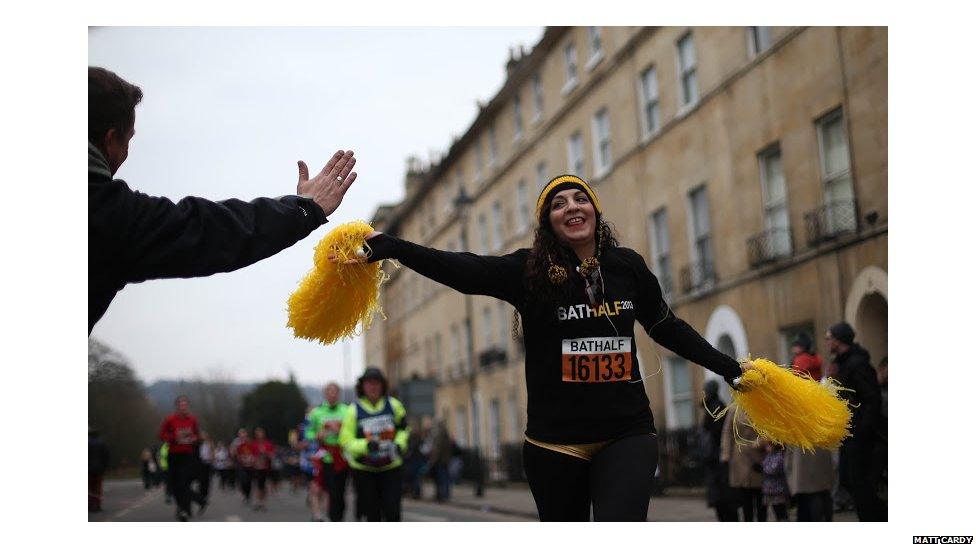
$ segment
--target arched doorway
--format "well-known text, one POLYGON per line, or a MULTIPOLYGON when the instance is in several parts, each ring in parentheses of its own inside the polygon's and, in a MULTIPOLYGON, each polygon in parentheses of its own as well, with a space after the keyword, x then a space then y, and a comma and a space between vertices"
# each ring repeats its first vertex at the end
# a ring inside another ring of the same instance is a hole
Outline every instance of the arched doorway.
MULTIPOLYGON (((749 353, 748 341, 743 322, 735 310, 725 304, 715 309, 709 319, 704 335, 705 339, 717 349, 727 355, 737 359, 746 357, 749 353)), ((706 369, 704 379, 706 380, 714 378, 720 381, 719 388, 721 398, 727 403, 731 400, 728 386, 718 375, 706 369)))
POLYGON ((845 309, 845 320, 852 325, 856 333, 856 341, 870 353, 872 365, 876 366, 882 357, 887 356, 888 339, 887 334, 888 307, 887 296, 887 274, 881 269, 875 266, 870 266, 861 271, 855 280, 849 293, 845 309))

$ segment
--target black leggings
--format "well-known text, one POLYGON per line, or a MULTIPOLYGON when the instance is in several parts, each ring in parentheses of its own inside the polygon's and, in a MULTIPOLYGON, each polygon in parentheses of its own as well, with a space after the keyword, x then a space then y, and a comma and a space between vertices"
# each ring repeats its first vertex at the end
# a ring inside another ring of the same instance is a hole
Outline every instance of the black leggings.
POLYGON ((370 472, 359 470, 352 470, 353 482, 357 498, 357 505, 368 522, 377 522, 382 520, 389 522, 401 522, 401 498, 403 485, 402 474, 402 465, 390 470, 379 472, 370 472))
POLYGON ((658 461, 658 447, 656 435, 651 434, 632 436, 613 441, 602 449, 589 461, 540 447, 528 442, 523 443, 523 460, 525 470, 541 521, 589 521, 592 504, 593 519, 597 521, 646 521, 653 480, 658 461))

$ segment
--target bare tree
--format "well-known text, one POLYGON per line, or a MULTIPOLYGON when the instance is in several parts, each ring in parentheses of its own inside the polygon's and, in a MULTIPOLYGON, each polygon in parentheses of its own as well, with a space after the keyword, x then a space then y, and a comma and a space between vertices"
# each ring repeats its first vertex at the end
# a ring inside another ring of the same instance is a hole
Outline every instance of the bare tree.
POLYGON ((89 338, 88 398, 88 416, 89 426, 99 431, 103 439, 109 447, 111 455, 110 467, 138 464, 140 451, 155 441, 157 429, 162 416, 148 399, 143 384, 136 376, 125 357, 101 342, 89 338))
POLYGON ((206 377, 200 376, 190 380, 180 382, 178 391, 189 396, 193 412, 197 417, 203 430, 209 433, 213 440, 220 440, 228 442, 233 438, 239 425, 239 421, 242 398, 232 375, 218 366, 209 370, 206 377))

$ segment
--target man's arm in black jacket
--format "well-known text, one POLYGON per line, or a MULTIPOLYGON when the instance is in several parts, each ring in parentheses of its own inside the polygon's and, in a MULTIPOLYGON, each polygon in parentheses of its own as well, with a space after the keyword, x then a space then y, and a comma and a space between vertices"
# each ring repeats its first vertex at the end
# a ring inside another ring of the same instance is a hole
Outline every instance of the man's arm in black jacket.
POLYGON ((196 277, 236 270, 273 255, 299 241, 327 221, 322 209, 311 199, 294 196, 276 198, 258 198, 248 202, 235 199, 216 202, 196 197, 187 197, 175 203, 166 198, 154 197, 131 190, 120 180, 108 183, 112 188, 105 197, 106 214, 114 217, 119 231, 119 251, 124 282, 135 282, 157 278, 196 277))

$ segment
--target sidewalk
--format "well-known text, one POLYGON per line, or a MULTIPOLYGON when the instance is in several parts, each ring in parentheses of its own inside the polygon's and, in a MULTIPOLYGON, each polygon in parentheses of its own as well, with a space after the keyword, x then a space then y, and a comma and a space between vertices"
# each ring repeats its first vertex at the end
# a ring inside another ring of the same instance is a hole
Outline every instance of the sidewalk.
MULTIPOLYGON (((452 488, 450 501, 444 504, 463 508, 488 511, 538 520, 535 504, 527 484, 508 483, 503 487, 490 485, 486 486, 483 497, 479 498, 474 495, 474 486, 469 483, 462 483, 452 488)), ((674 489, 651 499, 647 520, 653 522, 716 522, 715 511, 707 507, 703 491, 691 489, 674 489)), ((435 490, 433 482, 427 481, 423 487, 423 499, 429 501, 433 500, 435 490)), ((834 520, 840 522, 857 521, 853 511, 835 514, 834 520)), ((795 521, 795 508, 791 517, 795 521)), ((770 510, 769 519, 773 518, 770 510)))

